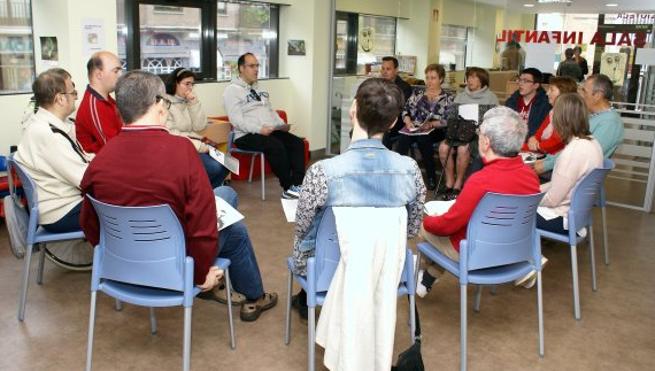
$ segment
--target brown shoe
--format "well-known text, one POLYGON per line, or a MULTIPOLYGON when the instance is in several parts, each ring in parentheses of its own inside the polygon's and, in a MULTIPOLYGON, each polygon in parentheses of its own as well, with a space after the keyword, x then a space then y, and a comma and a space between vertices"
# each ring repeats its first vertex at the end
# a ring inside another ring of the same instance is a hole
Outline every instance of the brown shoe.
POLYGON ((277 293, 265 293, 263 296, 255 301, 247 301, 243 303, 241 309, 240 313, 240 317, 242 321, 255 321, 258 319, 262 312, 274 307, 277 303, 278 297, 277 293))
MULTIPOLYGON (((206 292, 202 292, 198 294, 198 298, 206 300, 213 300, 218 302, 222 304, 227 304, 227 291, 223 285, 222 287, 218 287, 206 292)), ((232 289, 231 292, 231 296, 232 306, 240 306, 246 302, 246 298, 244 294, 239 293, 232 289)))

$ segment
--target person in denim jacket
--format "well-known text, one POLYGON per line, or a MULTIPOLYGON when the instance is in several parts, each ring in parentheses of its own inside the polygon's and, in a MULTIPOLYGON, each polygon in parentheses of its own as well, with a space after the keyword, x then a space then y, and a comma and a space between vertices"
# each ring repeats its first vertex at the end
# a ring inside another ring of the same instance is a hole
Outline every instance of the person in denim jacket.
MULTIPOLYGON (((341 155, 315 163, 309 168, 302 185, 297 210, 293 253, 294 273, 305 276, 307 259, 314 255, 318 223, 327 207, 343 206, 358 207, 391 207, 406 206, 408 211, 408 239, 416 236, 421 224, 426 190, 419 167, 412 158, 400 155, 387 149, 382 143, 383 134, 393 126, 400 112, 402 101, 402 95, 399 88, 392 83, 378 78, 372 78, 362 83, 357 92, 350 114, 354 129, 350 147, 341 155)), ((294 306, 299 308, 302 316, 306 318, 307 313, 305 292, 301 291, 294 299, 294 306)))

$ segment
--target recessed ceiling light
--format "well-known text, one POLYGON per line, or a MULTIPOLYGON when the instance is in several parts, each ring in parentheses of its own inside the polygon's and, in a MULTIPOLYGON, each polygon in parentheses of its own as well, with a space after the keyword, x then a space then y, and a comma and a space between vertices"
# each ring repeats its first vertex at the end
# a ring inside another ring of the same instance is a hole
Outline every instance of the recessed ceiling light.
POLYGON ((534 7, 534 4, 527 3, 522 5, 525 7, 529 7, 530 8, 534 7))
POLYGON ((609 3, 604 5, 608 6, 606 7, 618 7, 618 4, 616 3, 609 3))

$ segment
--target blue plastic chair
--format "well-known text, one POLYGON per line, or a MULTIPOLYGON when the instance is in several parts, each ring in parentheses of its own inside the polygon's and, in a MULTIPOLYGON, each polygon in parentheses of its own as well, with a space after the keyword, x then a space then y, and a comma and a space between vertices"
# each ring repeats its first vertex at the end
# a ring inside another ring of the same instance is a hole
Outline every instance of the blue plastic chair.
POLYGON ((595 169, 578 181, 572 192, 570 208, 567 215, 568 223, 568 234, 560 234, 538 229, 539 236, 562 242, 568 243, 571 248, 571 264, 573 287, 574 316, 577 321, 581 319, 577 257, 577 245, 585 238, 578 236, 577 231, 588 226, 590 260, 592 277, 592 290, 597 291, 594 248, 592 209, 599 199, 599 194, 606 176, 615 164, 610 160, 605 160, 603 166, 595 169))
MULTIPOLYGON (((27 294, 33 249, 33 245, 41 245, 39 257, 37 277, 37 284, 41 285, 43 281, 43 277, 45 257, 45 244, 49 242, 83 239, 84 235, 82 231, 63 233, 52 233, 39 226, 39 222, 38 197, 36 185, 30 176, 14 159, 12 153, 7 160, 8 172, 10 174, 14 171, 19 178, 22 184, 23 192, 27 200, 29 218, 27 230, 26 242, 27 244, 24 259, 24 265, 19 296, 18 315, 18 321, 24 321, 25 314, 27 294)), ((12 176, 8 177, 10 193, 15 203, 19 203, 19 197, 12 176)))
MULTIPOLYGON (((168 205, 162 205, 142 207, 126 207, 112 205, 98 201, 87 194, 98 216, 100 228, 100 243, 95 247, 91 285, 91 295, 88 337, 86 370, 91 371, 97 291, 101 291, 121 302, 150 307, 151 333, 156 334, 156 321, 153 307, 184 306, 183 370, 187 371, 190 367, 191 321, 193 299, 201 290, 193 284, 194 270, 193 258, 186 256, 184 232, 176 216, 168 205)), ((231 290, 229 272, 230 259, 218 258, 214 264, 224 271, 228 305, 228 315, 231 349, 235 348, 234 326, 232 317, 231 290)))
MULTIPOLYGON (((308 371, 315 371, 315 310, 317 305, 323 305, 331 282, 340 260, 340 250, 334 214, 332 208, 326 208, 318 227, 316 242, 315 256, 308 259, 306 268, 307 276, 301 276, 293 273, 293 258, 289 257, 286 262, 289 273, 287 291, 285 341, 286 346, 290 343, 291 320, 290 322, 292 289, 294 278, 307 294, 308 318, 308 371)), ((415 276, 413 271, 414 263, 414 256, 409 248, 407 249, 404 267, 398 290, 398 295, 408 295, 409 299, 410 335, 413 344, 415 340, 414 336, 416 327, 415 320, 415 276)))
POLYGON ((253 174, 254 166, 254 162, 257 156, 260 155, 260 163, 261 169, 260 173, 261 179, 261 194, 262 200, 265 200, 265 156, 264 152, 260 151, 246 150, 237 148, 234 144, 234 138, 235 134, 233 129, 228 135, 227 150, 228 153, 237 153, 249 155, 251 156, 251 160, 250 165, 248 182, 252 183, 253 174))
POLYGON ((537 271, 537 300, 539 343, 539 356, 544 357, 542 285, 541 276, 541 250, 539 238, 536 229, 536 211, 543 194, 525 195, 505 195, 493 193, 487 193, 478 204, 469 222, 466 239, 460 242, 460 259, 458 263, 444 255, 428 242, 422 242, 417 245, 420 265, 421 254, 431 261, 436 263, 458 278, 460 285, 460 343, 461 349, 460 370, 467 370, 467 284, 478 285, 475 301, 475 311, 479 310, 481 291, 480 285, 494 285, 512 282, 527 275, 532 271, 537 271))

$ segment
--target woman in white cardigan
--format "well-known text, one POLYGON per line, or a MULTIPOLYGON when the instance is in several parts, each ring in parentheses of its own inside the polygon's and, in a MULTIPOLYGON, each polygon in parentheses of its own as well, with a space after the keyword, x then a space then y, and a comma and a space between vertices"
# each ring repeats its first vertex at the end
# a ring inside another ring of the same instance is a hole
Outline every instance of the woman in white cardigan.
POLYGON ((215 188, 221 186, 228 173, 227 169, 209 155, 209 146, 202 142, 202 136, 196 133, 203 130, 207 127, 207 117, 202 108, 201 104, 193 91, 193 87, 195 82, 195 74, 191 71, 185 68, 176 68, 169 76, 165 82, 166 86, 167 97, 172 103, 170 109, 166 125, 172 134, 187 137, 192 143, 198 152, 207 174, 212 187, 215 188))
POLYGON ((556 161, 550 182, 542 185, 541 190, 546 192, 537 216, 537 228, 563 234, 568 233, 566 216, 569 211, 572 191, 578 181, 595 168, 602 166, 603 160, 603 154, 600 145, 590 134, 587 109, 582 98, 576 93, 567 93, 559 96, 553 109, 552 121, 555 129, 560 135, 566 146, 562 151, 556 161))

